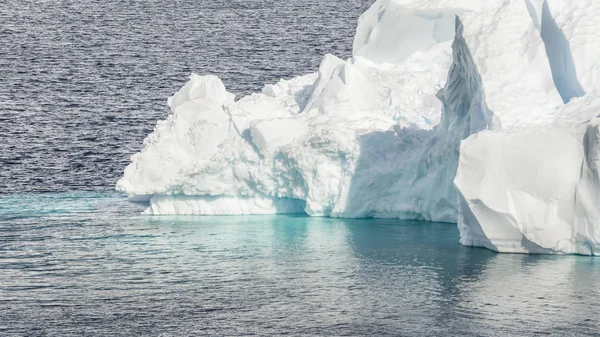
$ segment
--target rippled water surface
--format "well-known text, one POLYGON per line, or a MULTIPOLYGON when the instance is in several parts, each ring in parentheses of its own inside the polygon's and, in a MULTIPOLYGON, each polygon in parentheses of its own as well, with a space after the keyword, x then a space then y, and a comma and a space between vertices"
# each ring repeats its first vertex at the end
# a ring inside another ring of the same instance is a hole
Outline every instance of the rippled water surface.
POLYGON ((369 0, 105 0, 0 0, 0 167, 0 193, 31 191, 61 191, 112 188, 132 155, 140 149, 143 140, 158 120, 167 116, 166 99, 182 86, 191 72, 202 74, 212 73, 222 77, 229 90, 239 95, 261 90, 264 83, 274 83, 281 79, 316 71, 324 53, 331 53, 344 58, 350 55, 357 18, 371 4, 369 0))
POLYGON ((145 336, 238 335, 271 335, 518 336, 594 336, 600 331, 600 262, 591 257, 505 255, 459 246, 456 225, 392 220, 346 220, 292 216, 248 217, 148 217, 137 215, 141 207, 126 203, 123 198, 110 192, 33 195, 16 195, 0 198, 0 335, 11 333, 26 335, 141 335, 145 336))

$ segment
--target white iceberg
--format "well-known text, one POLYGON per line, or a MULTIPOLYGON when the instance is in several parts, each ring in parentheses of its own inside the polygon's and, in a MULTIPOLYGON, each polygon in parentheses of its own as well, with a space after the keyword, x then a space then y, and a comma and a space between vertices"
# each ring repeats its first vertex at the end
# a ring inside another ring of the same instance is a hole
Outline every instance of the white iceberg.
POLYGON ((352 58, 345 60, 326 54, 317 72, 265 86, 262 92, 235 100, 217 77, 192 75, 189 82, 168 101, 172 114, 164 121, 159 122, 116 186, 133 198, 150 200, 149 214, 263 214, 304 212, 312 216, 353 217, 390 217, 459 223, 462 243, 508 252, 544 252, 600 254, 600 180, 597 167, 600 137, 597 126, 598 52, 600 6, 591 1, 527 0, 377 0, 359 20, 352 58))

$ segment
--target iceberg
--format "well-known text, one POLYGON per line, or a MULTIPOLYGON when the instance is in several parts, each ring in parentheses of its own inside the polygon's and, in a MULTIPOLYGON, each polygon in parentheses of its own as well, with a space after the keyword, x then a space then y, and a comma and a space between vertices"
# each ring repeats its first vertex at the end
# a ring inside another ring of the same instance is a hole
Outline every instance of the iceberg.
POLYGON ((189 81, 168 102, 171 112, 165 121, 159 121, 115 187, 135 200, 149 200, 148 214, 205 214, 210 215, 305 213, 311 216, 399 218, 458 223, 462 244, 483 247, 503 252, 600 254, 600 178, 598 174, 600 139, 597 91, 600 72, 597 23, 600 7, 591 0, 574 3, 558 0, 378 0, 359 18, 351 59, 345 60, 326 54, 317 72, 265 85, 262 91, 236 100, 217 77, 192 74, 189 81))

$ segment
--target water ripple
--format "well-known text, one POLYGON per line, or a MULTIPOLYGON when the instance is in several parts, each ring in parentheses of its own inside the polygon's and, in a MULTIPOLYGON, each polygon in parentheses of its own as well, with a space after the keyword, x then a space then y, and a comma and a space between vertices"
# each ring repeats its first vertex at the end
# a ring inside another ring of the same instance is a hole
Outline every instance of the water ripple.
POLYGON ((332 53, 342 57, 349 57, 357 18, 370 4, 372 0, 293 0, 289 1, 223 0, 140 1, 120 0, 95 1, 89 0, 3 0, 0 9, 0 72, 2 79, 0 96, 0 194, 27 191, 48 192, 113 188, 132 154, 139 151, 144 138, 167 113, 166 99, 182 86, 191 72, 203 74, 212 73, 222 77, 229 90, 239 95, 259 91, 264 83, 315 71, 325 53, 332 53))

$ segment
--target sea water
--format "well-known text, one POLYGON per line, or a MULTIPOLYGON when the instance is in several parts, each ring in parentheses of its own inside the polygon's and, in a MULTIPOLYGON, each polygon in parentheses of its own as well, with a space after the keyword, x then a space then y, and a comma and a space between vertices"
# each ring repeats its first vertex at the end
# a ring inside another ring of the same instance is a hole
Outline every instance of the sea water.
POLYGON ((459 246, 457 225, 388 219, 352 220, 290 216, 207 217, 156 217, 139 215, 144 205, 129 204, 124 197, 112 192, 78 192, 46 194, 19 194, 0 198, 0 334, 75 336, 107 335, 176 336, 209 335, 314 335, 337 336, 363 335, 418 336, 592 336, 600 333, 600 261, 594 257, 496 254, 489 250, 459 246))
POLYGON ((140 150, 144 139, 153 129, 157 120, 165 119, 168 112, 167 99, 186 83, 191 72, 218 75, 230 91, 239 96, 260 91, 265 83, 275 83, 280 79, 315 72, 326 52, 345 58, 350 57, 357 18, 373 0, 105 0, 0 0, 0 193, 25 192, 46 192, 113 188, 132 154, 140 150))

